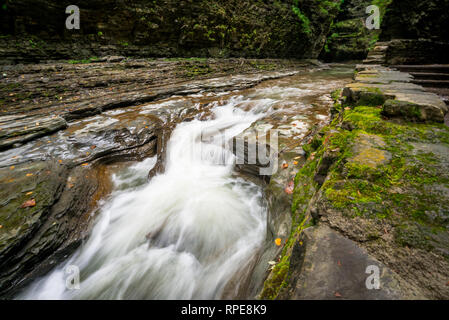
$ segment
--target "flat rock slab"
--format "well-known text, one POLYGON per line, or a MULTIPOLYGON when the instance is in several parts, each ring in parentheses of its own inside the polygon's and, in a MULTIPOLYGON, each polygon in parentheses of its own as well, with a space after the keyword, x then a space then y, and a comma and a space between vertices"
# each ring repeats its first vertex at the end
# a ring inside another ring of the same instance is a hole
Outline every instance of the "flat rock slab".
POLYGON ((301 241, 296 243, 292 256, 291 264, 301 266, 295 269, 293 277, 297 276, 295 286, 291 289, 294 293, 290 296, 294 299, 358 299, 362 300, 395 299, 419 299, 423 296, 410 289, 404 281, 395 273, 370 255, 353 241, 346 238, 324 225, 321 225, 304 230, 301 241), (368 278, 374 274, 374 270, 379 270, 379 289, 375 288, 373 278, 368 278))
POLYGON ((36 116, 28 117, 24 115, 14 115, 8 116, 0 117, 0 150, 10 148, 15 144, 27 142, 34 139, 50 134, 67 127, 67 123, 63 118, 56 116, 36 116))
POLYGON ((429 121, 444 122, 444 118, 449 109, 444 102, 438 95, 427 91, 421 86, 410 82, 414 79, 410 74, 375 65, 360 65, 356 68, 359 71, 355 77, 355 82, 347 85, 343 91, 343 95, 347 97, 350 102, 358 105, 384 105, 383 113, 387 116, 396 116, 415 119, 421 121, 429 121), (387 106, 383 104, 388 101, 387 106))

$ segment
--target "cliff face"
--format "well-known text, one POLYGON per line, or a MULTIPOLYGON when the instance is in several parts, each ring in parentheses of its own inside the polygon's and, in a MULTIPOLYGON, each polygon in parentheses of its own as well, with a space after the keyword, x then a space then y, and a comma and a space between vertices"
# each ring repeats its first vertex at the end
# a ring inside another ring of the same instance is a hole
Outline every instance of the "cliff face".
POLYGON ((388 8, 382 24, 382 31, 381 40, 385 41, 393 39, 426 39, 436 41, 449 41, 449 33, 447 32, 448 20, 447 14, 449 11, 449 1, 445 0, 431 0, 427 1, 411 0, 394 0, 388 8))
POLYGON ((26 0, 3 0, 0 9, 1 42, 0 59, 21 62, 77 57, 81 58, 112 53, 130 56, 201 56, 224 57, 234 56, 247 57, 275 57, 316 58, 323 46, 332 21, 339 11, 341 0, 282 0, 246 1, 237 0, 221 1, 195 0, 159 0, 155 1, 141 0, 80 0, 76 2, 80 10, 81 30, 67 30, 64 23, 68 16, 64 10, 72 1, 26 0))
POLYGON ((365 21, 369 15, 366 12, 366 8, 372 4, 379 5, 381 17, 385 14, 387 7, 392 0, 382 0, 378 1, 368 0, 347 0, 342 3, 340 11, 332 24, 331 30, 327 38, 325 46, 320 56, 323 60, 330 61, 359 60, 365 59, 369 51, 374 45, 378 39, 381 30, 370 30, 365 27, 365 21))
POLYGON ((379 40, 386 41, 390 41, 386 56, 386 62, 389 64, 422 64, 441 63, 445 64, 449 63, 449 56, 447 53, 449 49, 449 35, 447 32, 449 5, 449 1, 445 0, 418 1, 416 0, 394 0, 387 10, 381 26, 382 32, 379 40))

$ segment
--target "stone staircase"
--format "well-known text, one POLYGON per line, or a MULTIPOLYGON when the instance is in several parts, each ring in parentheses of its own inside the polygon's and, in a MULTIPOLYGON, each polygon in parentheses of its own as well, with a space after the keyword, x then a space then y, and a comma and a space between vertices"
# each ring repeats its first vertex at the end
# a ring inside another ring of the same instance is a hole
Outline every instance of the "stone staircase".
MULTIPOLYGON (((449 64, 409 65, 387 65, 391 69, 410 74, 412 78, 410 82, 424 87, 425 91, 437 94, 449 106, 449 64)), ((369 53, 367 57, 363 62, 363 65, 373 65, 371 66, 379 65, 387 66, 386 58, 389 42, 377 42, 374 48, 369 53)))
POLYGON ((413 76, 413 80, 411 82, 425 87, 426 91, 432 92, 437 94, 442 97, 445 103, 449 105, 449 65, 445 64, 433 64, 429 65, 395 65, 389 66, 403 72, 407 72, 413 76))
POLYGON ((372 65, 384 65, 386 60, 385 58, 386 56, 386 52, 388 48, 388 42, 377 42, 374 48, 369 52, 367 57, 363 62, 363 64, 372 65))

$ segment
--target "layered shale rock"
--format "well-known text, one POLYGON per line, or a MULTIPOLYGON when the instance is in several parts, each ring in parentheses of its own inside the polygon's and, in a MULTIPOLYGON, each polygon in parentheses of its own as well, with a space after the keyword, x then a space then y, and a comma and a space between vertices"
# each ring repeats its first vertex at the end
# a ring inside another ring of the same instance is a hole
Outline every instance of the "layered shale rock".
POLYGON ((333 19, 338 12, 339 0, 322 1, 302 0, 274 0, 259 2, 234 0, 221 2, 183 0, 145 1, 115 1, 83 0, 76 3, 80 10, 80 30, 66 30, 65 21, 68 16, 65 12, 67 6, 74 3, 67 1, 21 1, 6 1, 6 5, 0 8, 1 29, 3 34, 0 40, 0 60, 6 63, 28 62, 52 59, 86 58, 108 54, 126 56, 205 56, 224 57, 231 56, 316 58, 321 50, 333 19), (294 12, 293 5, 300 10, 294 12))

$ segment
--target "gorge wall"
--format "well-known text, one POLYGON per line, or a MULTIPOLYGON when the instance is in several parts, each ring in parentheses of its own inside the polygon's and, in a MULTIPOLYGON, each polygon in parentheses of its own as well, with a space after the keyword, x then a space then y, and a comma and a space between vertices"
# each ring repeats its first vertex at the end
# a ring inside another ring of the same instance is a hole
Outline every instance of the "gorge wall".
POLYGON ((20 0, 2 0, 0 7, 0 60, 8 61, 13 63, 32 62, 49 59, 85 58, 110 54, 129 56, 158 57, 190 56, 211 57, 246 57, 317 58, 323 47, 332 22, 339 11, 342 0, 279 0, 249 1, 231 0, 227 1, 159 0, 155 1, 141 0, 80 0, 76 1, 20 0), (81 30, 67 30, 64 24, 69 15, 65 13, 65 7, 75 3, 80 9, 81 30))

